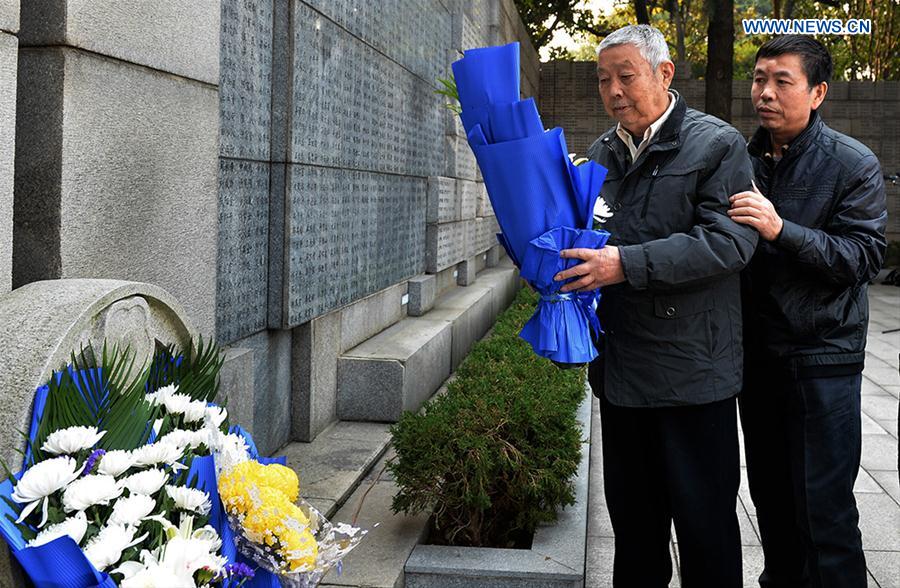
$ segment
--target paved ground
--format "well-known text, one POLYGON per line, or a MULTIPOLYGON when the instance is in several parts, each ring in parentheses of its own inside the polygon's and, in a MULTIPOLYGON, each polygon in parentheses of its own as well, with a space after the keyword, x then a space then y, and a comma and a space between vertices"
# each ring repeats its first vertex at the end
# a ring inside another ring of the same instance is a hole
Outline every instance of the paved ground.
MULTIPOLYGON (((860 522, 869 573, 869 587, 900 588, 900 487, 897 468, 898 442, 898 399, 900 395, 900 373, 897 368, 900 351, 900 332, 883 333, 891 329, 900 329, 900 288, 888 286, 872 286, 869 297, 871 316, 862 393, 862 410, 863 444, 862 467, 854 489, 861 516, 860 522)), ((603 496, 599 436, 592 452, 586 588, 611 587, 613 536, 603 496)), ((743 477, 738 506, 743 542, 745 586, 755 587, 762 567, 762 557, 753 504, 750 499, 746 481, 746 469, 742 468, 743 477)), ((594 406, 594 431, 600 431, 596 400, 594 406)), ((677 543, 672 543, 673 558, 677 565, 677 543)), ((680 586, 677 569, 671 585, 680 586)))

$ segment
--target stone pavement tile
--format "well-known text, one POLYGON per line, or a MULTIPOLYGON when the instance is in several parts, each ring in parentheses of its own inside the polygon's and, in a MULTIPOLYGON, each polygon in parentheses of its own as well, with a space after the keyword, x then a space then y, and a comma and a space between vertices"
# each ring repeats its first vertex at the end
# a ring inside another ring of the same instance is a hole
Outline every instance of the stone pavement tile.
POLYGON ((866 551, 865 553, 868 570, 878 583, 881 588, 896 588, 900 587, 900 552, 884 551, 866 551))
POLYGON ((898 409, 898 399, 890 395, 875 395, 863 396, 861 399, 862 412, 877 420, 886 420, 897 419, 898 409))
POLYGON ((890 432, 880 424, 876 420, 864 413, 862 415, 862 435, 885 434, 890 434, 890 432))
POLYGON ((897 470, 898 440, 890 435, 862 435, 862 454, 861 463, 864 468, 868 470, 897 470))
POLYGON ((743 576, 744 580, 743 584, 745 588, 759 588, 758 579, 764 568, 764 559, 762 547, 758 546, 745 546, 742 548, 743 562, 743 576))
POLYGON ((338 421, 321 433, 317 438, 330 439, 335 439, 356 440, 374 444, 379 443, 384 444, 385 440, 390 438, 389 429, 390 425, 385 423, 342 421, 338 421))
POLYGON ((873 493, 877 494, 885 491, 878 483, 865 469, 861 468, 856 479, 853 492, 858 493, 873 493))
POLYGON ((864 375, 880 386, 895 386, 900 385, 900 374, 896 366, 889 366, 884 362, 877 360, 880 364, 884 364, 884 367, 871 365, 872 362, 868 362, 864 370, 864 375))
POLYGON ((614 548, 614 539, 603 537, 593 537, 589 536, 587 540, 585 588, 607 588, 612 587, 614 548))
POLYGON ((588 528, 588 535, 595 537, 600 537, 613 538, 614 534, 609 515, 605 502, 600 502, 593 499, 589 499, 588 528))
POLYGON ((881 386, 877 384, 872 380, 864 375, 862 379, 861 388, 861 396, 876 395, 888 395, 888 392, 881 386))
POLYGON ((880 551, 900 551, 900 508, 894 500, 886 494, 856 494, 855 496, 860 514, 860 528, 862 535, 864 549, 880 551))
POLYGON ((900 479, 898 479, 898 471, 886 471, 870 470, 869 473, 879 484, 889 496, 891 496, 900 508, 900 479))
POLYGON ((749 485, 747 475, 747 467, 741 467, 741 479, 739 491, 739 497, 749 515, 755 515, 756 513, 750 494, 749 485))
POLYGON ((672 578, 670 582, 670 588, 681 588, 681 575, 679 554, 675 543, 670 541, 670 555, 673 565, 673 571, 672 578))
POLYGON ((867 340, 866 349, 867 357, 869 354, 889 364, 895 363, 898 356, 898 348, 886 340, 873 337, 867 340))
POLYGON ((744 546, 759 546, 760 544, 759 537, 747 512, 740 501, 738 501, 737 510, 741 536, 741 544, 744 546))
MULTIPOLYGON (((328 573, 322 581, 322 586, 362 586, 376 588, 394 588, 403 584, 403 568, 412 550, 422 537, 427 526, 428 514, 423 514, 412 516, 394 515, 389 508, 398 486, 389 482, 381 482, 373 486, 366 497, 356 525, 369 531, 358 547, 344 558, 342 575, 338 576, 334 570, 328 573)), ((362 497, 370 486, 364 485, 357 489, 331 520, 350 523, 362 497)))
POLYGON ((284 447, 280 453, 286 456, 288 466, 298 472, 301 484, 301 494, 306 497, 312 497, 332 500, 338 503, 342 503, 380 456, 384 449, 386 443, 374 444, 368 441, 346 438, 330 438, 322 434, 313 443, 292 443, 284 447))

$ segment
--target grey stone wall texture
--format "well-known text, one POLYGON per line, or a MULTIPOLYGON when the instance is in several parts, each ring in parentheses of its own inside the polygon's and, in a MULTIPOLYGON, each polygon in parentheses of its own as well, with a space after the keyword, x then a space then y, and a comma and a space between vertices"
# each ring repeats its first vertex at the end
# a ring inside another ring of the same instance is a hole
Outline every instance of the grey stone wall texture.
POLYGON ((497 263, 496 220, 458 120, 434 91, 464 49, 521 40, 523 95, 538 94, 539 62, 511 0, 398 0, 382 3, 341 0, 219 0, 124 3, 113 0, 0 1, 0 130, 8 144, 0 157, 0 294, 36 281, 61 278, 104 278, 147 282, 163 288, 181 302, 194 329, 228 347, 222 390, 265 454, 292 440, 311 440, 337 418, 338 358, 409 315, 409 280, 415 280, 413 314, 426 311, 446 289, 471 283, 476 270, 497 263))
MULTIPOLYGON (((848 134, 868 146, 878 156, 885 174, 900 174, 900 81, 862 82, 832 82, 820 112, 826 123, 837 131, 848 134)), ((560 126, 564 128, 570 151, 584 154, 592 142, 613 124, 606 114, 598 93, 595 66, 593 62, 558 61, 541 64, 539 109, 546 127, 560 126)), ((732 124, 749 139, 758 123, 750 98, 750 80, 733 81, 732 124)), ((679 78, 677 71, 673 87, 684 96, 689 106, 703 111, 705 101, 705 81, 679 78)), ((889 209, 888 237, 900 241, 900 185, 888 185, 886 189, 889 209)))
POLYGON ((12 286, 13 207, 13 169, 15 141, 16 87, 17 72, 19 13, 17 0, 1 0, 0 5, 0 136, 3 140, 0 144, 0 295, 10 291, 12 286))
POLYGON ((22 2, 17 97, 13 263, 13 287, 51 278, 111 278, 150 282, 163 287, 184 304, 189 316, 201 332, 213 335, 215 301, 218 111, 219 1, 184 3, 173 0, 135 4, 109 1, 59 0, 51 2, 22 2))

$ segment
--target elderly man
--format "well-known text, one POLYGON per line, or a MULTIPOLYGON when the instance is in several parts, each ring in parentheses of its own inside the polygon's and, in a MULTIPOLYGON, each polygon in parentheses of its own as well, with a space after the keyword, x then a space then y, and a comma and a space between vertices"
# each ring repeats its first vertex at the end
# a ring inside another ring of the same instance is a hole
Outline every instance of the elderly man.
POLYGON ((742 370, 740 272, 749 261, 757 243, 757 232, 728 218, 729 196, 751 186, 751 166, 743 137, 727 123, 689 108, 681 96, 669 88, 675 71, 663 34, 648 25, 627 26, 609 35, 598 47, 599 90, 605 109, 619 123, 594 142, 587 155, 610 170, 601 194, 613 214, 605 223, 613 238, 601 250, 577 249, 564 251, 561 256, 584 261, 556 278, 572 280, 563 291, 604 287, 598 313, 605 330, 600 359, 590 365, 589 380, 600 402, 605 492, 615 536, 614 586, 667 586, 672 573, 669 545, 672 522, 677 532, 683 587, 742 587, 741 553, 736 501, 740 477, 735 397, 740 390, 742 370))
POLYGON ((744 276, 745 294, 746 354, 745 387, 740 402, 751 496, 756 507, 766 565, 759 580, 762 587, 824 586, 865 588, 867 580, 853 489, 860 463, 861 445, 860 393, 868 317, 867 282, 878 273, 885 254, 886 199, 881 169, 874 154, 859 142, 827 127, 817 112, 826 97, 833 60, 820 42, 808 36, 783 36, 767 41, 757 52, 751 94, 761 125, 749 144, 757 185, 768 198, 755 190, 734 195, 730 214, 735 221, 757 229, 762 241, 744 276))

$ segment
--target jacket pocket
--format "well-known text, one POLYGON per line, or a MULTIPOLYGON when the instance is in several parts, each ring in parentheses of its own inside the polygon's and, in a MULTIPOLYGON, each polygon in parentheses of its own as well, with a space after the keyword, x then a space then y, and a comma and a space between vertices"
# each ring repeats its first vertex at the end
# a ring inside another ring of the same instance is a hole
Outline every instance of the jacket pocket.
POLYGON ((670 320, 692 315, 711 310, 715 307, 715 299, 709 291, 704 293, 676 294, 658 295, 654 297, 654 313, 657 317, 670 320))

